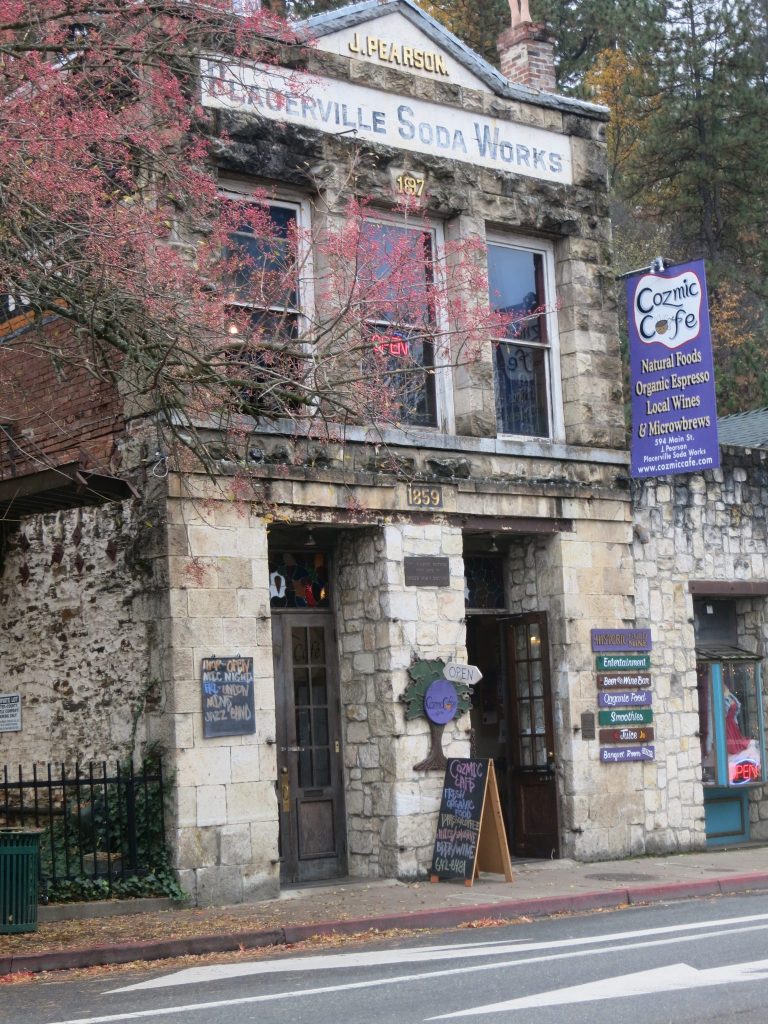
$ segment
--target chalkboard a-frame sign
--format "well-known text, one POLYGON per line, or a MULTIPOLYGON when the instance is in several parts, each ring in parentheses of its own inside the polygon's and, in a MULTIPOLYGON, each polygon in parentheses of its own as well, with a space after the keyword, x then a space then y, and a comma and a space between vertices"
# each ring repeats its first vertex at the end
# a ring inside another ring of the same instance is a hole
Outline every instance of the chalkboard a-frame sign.
POLYGON ((223 736, 254 734, 255 730, 253 659, 238 656, 202 658, 201 675, 203 726, 204 738, 223 736))
POLYGON ((512 869, 497 784, 492 760, 455 758, 447 760, 436 834, 430 880, 435 883, 442 879, 463 879, 465 885, 471 886, 480 870, 504 875, 507 882, 512 882, 512 869))

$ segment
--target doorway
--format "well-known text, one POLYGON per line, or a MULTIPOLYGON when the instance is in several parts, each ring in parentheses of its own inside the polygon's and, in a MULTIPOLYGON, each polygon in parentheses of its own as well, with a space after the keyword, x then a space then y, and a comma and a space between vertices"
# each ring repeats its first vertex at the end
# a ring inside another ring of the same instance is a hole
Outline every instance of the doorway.
POLYGON ((332 611, 281 612, 273 609, 272 626, 276 692, 277 756, 281 884, 290 884, 341 877, 346 873, 345 820, 338 675, 332 611))
POLYGON ((467 645, 469 662, 478 666, 483 673, 483 680, 474 688, 472 714, 473 756, 493 758, 497 774, 510 847, 515 856, 549 858, 559 856, 559 820, 548 640, 545 615, 541 613, 515 616, 487 614, 467 616, 467 645))

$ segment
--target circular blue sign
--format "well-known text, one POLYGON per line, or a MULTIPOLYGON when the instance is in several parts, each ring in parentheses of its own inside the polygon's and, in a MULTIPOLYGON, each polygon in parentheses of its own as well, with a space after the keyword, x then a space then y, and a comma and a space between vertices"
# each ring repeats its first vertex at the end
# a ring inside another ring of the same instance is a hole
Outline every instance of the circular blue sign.
POLYGON ((427 717, 436 724, 446 724, 455 717, 458 709, 458 698, 455 688, 448 680, 441 678, 431 684, 427 690, 424 699, 424 706, 427 717))

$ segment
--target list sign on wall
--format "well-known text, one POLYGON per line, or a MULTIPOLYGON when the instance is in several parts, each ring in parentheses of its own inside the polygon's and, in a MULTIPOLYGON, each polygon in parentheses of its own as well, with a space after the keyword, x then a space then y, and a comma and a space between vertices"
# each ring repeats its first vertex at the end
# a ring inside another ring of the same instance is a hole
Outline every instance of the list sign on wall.
POLYGON ((255 734, 254 688, 253 659, 238 656, 203 658, 201 671, 203 732, 205 738, 235 735, 255 734))
POLYGON ((650 666, 651 634, 649 629, 598 629, 591 630, 592 651, 598 655, 596 659, 599 715, 599 723, 601 727, 599 734, 601 764, 636 763, 655 759, 655 747, 648 742, 654 739, 651 682, 650 666))

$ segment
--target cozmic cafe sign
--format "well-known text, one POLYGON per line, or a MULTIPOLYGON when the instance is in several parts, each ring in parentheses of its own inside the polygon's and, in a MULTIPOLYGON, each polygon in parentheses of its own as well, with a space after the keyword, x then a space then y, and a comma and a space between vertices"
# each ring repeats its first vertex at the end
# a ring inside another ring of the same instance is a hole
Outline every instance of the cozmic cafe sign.
POLYGON ((677 473, 691 473, 719 466, 715 388, 704 262, 696 261, 655 273, 649 271, 632 275, 626 280, 632 402, 631 476, 640 478, 677 473))

